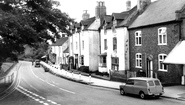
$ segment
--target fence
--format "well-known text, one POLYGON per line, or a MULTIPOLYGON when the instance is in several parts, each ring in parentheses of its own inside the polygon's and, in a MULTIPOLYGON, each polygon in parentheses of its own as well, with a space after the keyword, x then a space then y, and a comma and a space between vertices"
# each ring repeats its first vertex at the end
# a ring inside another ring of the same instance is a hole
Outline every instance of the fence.
POLYGON ((11 64, 11 66, 7 71, 1 78, 0 76, 0 86, 11 85, 15 79, 14 79, 16 74, 15 74, 17 71, 20 65, 17 64, 17 62, 14 62, 12 66, 11 64))

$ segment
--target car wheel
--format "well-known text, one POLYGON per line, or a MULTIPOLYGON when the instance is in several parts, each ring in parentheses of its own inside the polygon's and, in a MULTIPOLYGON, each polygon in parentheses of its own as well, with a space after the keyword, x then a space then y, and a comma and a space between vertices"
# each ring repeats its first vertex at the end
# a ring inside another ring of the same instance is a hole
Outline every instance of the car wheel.
POLYGON ((124 89, 120 89, 120 93, 121 95, 125 95, 125 93, 124 89))
POLYGON ((140 92, 139 95, 141 99, 145 99, 145 95, 144 92, 140 92))

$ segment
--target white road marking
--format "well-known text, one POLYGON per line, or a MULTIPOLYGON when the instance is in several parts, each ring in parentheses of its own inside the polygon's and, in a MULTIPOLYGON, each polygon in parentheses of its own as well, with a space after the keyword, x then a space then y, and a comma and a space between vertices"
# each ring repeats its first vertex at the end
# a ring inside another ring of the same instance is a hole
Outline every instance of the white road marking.
POLYGON ((70 93, 75 94, 75 92, 72 92, 62 88, 59 88, 59 89, 70 93))
POLYGON ((18 88, 17 89, 18 91, 24 94, 34 100, 45 105, 49 105, 50 104, 43 102, 45 101, 40 101, 39 99, 32 96, 26 93, 18 88))
MULTIPOLYGON (((18 79, 19 80, 18 83, 17 87, 15 89, 27 96, 36 101, 44 105, 48 105, 50 104, 43 102, 45 101, 41 101, 44 100, 47 101, 46 98, 43 97, 38 95, 38 94, 32 92, 26 89, 21 86, 20 85, 20 80, 18 79), (20 89, 19 90, 19 88, 20 88, 20 89), (22 90, 21 91, 21 89, 22 89, 22 90), (27 93, 26 94, 26 92, 27 92, 27 93), (41 99, 42 99, 43 100, 41 100, 41 99)), ((50 102, 50 103, 58 105, 61 105, 53 101, 50 102)), ((33 72, 31 68, 32 73, 38 78, 40 77, 37 77, 33 72)), ((40 80, 44 81, 45 83, 45 81, 40 78, 40 80)), ((30 85, 30 87, 34 88, 34 87, 30 85)), ((35 90, 37 90, 36 87, 35 90)), ((21 76, 21 78, 22 78, 22 77, 21 76)))
POLYGON ((48 100, 45 98, 36 94, 38 94, 28 91, 28 90, 20 86, 19 86, 19 88, 16 89, 27 96, 40 103, 44 104, 44 105, 49 105, 48 103, 45 103, 44 101, 41 101, 44 100, 56 105, 61 105, 51 100, 48 100), (21 88, 20 90, 19 88, 21 88), (33 97, 34 95, 35 97, 33 97), (41 98, 42 100, 40 100, 41 98), (21 90, 21 89, 23 89, 21 90), (27 93, 26 92, 27 92, 27 93), (29 94, 28 94, 29 93, 29 94))
POLYGON ((58 85, 60 84, 53 81, 51 82, 54 84, 58 85))
POLYGON ((30 87, 39 92, 39 90, 34 87, 33 86, 29 84, 30 87))
MULTIPOLYGON (((47 83, 47 84, 51 85, 51 86, 56 87, 55 85, 47 81, 46 81, 40 78, 33 71, 32 68, 30 67, 32 74, 37 78, 42 81, 47 83)), ((75 94, 76 93, 65 89, 67 89, 59 88, 61 90, 72 94, 75 94)), ((58 87, 57 87, 58 88, 58 87)))

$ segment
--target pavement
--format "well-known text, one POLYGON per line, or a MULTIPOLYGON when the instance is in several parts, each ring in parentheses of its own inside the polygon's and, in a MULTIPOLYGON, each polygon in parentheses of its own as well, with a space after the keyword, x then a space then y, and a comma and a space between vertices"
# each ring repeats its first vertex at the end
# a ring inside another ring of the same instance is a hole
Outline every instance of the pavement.
MULTIPOLYGON (((76 82, 85 84, 93 86, 107 88, 111 89, 115 89, 119 91, 119 85, 123 84, 125 84, 121 82, 117 82, 103 79, 92 77, 88 75, 78 74, 80 73, 75 73, 68 71, 64 70, 60 70, 58 66, 54 65, 50 65, 44 62, 41 62, 42 66, 43 64, 44 69, 50 70, 49 71, 49 72, 57 76, 59 76, 66 79, 76 82)), ((175 99, 183 101, 185 101, 185 86, 179 85, 177 86, 166 86, 164 87, 164 91, 165 93, 160 97, 175 99)), ((6 89, 7 91, 7 87, 4 88, 0 86, 1 87, 0 89, 0 93, 3 93, 6 89)))
MULTIPOLYGON (((124 84, 126 83, 112 81, 98 78, 93 77, 86 75, 78 74, 68 71, 64 70, 60 70, 59 67, 60 66, 46 64, 45 62, 41 62, 42 65, 50 70, 50 72, 54 74, 55 75, 71 80, 77 82, 90 85, 93 86, 101 87, 106 88, 115 89, 119 91, 119 85, 124 84)), ((175 99, 183 101, 185 101, 185 86, 181 85, 177 85, 179 86, 165 86, 164 89, 164 94, 160 97, 175 99)))

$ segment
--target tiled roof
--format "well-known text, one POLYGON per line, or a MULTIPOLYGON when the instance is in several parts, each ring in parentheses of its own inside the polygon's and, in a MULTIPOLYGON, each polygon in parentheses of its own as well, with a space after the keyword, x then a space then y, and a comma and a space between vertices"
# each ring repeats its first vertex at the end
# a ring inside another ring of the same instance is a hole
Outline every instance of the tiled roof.
POLYGON ((107 25, 106 28, 109 29, 113 26, 113 20, 112 19, 114 16, 117 21, 117 25, 118 24, 116 27, 126 26, 127 25, 131 22, 133 21, 134 17, 136 17, 137 11, 137 6, 136 6, 131 9, 132 10, 122 12, 120 13, 113 13, 111 14, 113 15, 107 16, 103 19, 107 21, 107 25))
POLYGON ((120 13, 112 13, 113 17, 115 17, 116 20, 123 20, 128 16, 128 12, 124 12, 120 13))
POLYGON ((58 39, 55 44, 54 42, 51 46, 62 46, 68 39, 68 37, 65 37, 58 39))
POLYGON ((113 21, 112 21, 108 24, 107 24, 106 28, 109 29, 111 29, 113 25, 113 21))
POLYGON ((176 13, 174 13, 178 10, 182 10, 181 9, 185 4, 185 0, 159 0, 157 1, 156 1, 150 4, 142 14, 138 16, 134 22, 128 27, 130 28, 134 28, 144 26, 156 24, 166 22, 172 21, 176 20, 176 13))
POLYGON ((83 20, 79 23, 82 23, 80 24, 84 26, 84 31, 86 28, 87 30, 89 26, 95 21, 95 17, 93 17, 85 20, 83 20))
POLYGON ((133 21, 138 15, 137 6, 136 6, 131 9, 132 10, 127 11, 128 15, 125 19, 126 20, 123 20, 119 25, 118 23, 118 27, 126 26, 130 25, 133 21))
POLYGON ((103 19, 102 17, 102 20, 100 28, 103 28, 104 23, 106 22, 108 26, 108 24, 112 21, 112 15, 105 15, 103 19))
POLYGON ((109 24, 112 20, 112 16, 111 15, 107 15, 104 17, 104 21, 108 22, 109 24))

